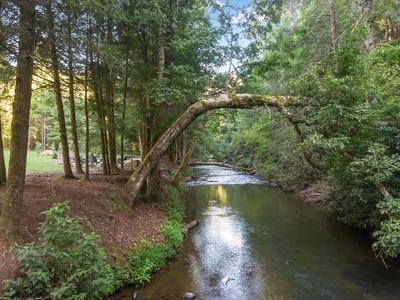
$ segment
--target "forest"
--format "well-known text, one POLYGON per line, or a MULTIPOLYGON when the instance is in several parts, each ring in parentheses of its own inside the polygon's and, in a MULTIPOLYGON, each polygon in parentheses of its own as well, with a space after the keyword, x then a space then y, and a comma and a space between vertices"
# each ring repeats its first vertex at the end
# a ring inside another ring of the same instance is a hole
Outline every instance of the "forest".
MULTIPOLYGON (((89 180, 89 164, 71 164, 93 155, 102 159, 102 174, 106 176, 125 165, 118 163, 127 155, 135 155, 143 161, 124 188, 130 196, 129 204, 134 206, 139 190, 147 201, 157 200, 160 182, 159 161, 163 154, 185 167, 189 160, 222 162, 253 170, 257 176, 275 183, 288 190, 298 191, 320 182, 329 188, 321 204, 345 223, 372 233, 374 253, 383 259, 398 256, 400 250, 400 0, 300 0, 256 0, 252 1, 180 0, 86 0, 13 0, 0 2, 0 182, 5 185, 0 222, 1 232, 11 240, 19 235, 19 220, 25 181, 27 151, 52 150, 63 159, 63 179, 68 180, 81 173, 89 180), (9 165, 6 173, 5 151, 10 151, 9 165)), ((173 180, 179 180, 180 172, 173 180)))

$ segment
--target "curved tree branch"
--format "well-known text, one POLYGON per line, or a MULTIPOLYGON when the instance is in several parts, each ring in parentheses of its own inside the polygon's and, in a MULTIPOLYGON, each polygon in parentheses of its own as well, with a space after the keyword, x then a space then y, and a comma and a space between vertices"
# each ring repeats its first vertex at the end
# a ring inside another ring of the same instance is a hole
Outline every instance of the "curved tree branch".
POLYGON ((222 94, 211 98, 198 101, 191 105, 174 123, 161 137, 149 152, 142 162, 130 178, 124 189, 125 194, 129 197, 129 204, 132 206, 146 178, 168 148, 181 133, 185 129, 199 116, 208 111, 223 108, 230 108, 247 109, 266 105, 275 107, 279 110, 286 110, 284 106, 289 106, 295 103, 297 98, 286 96, 269 96, 246 94, 230 95, 222 94))

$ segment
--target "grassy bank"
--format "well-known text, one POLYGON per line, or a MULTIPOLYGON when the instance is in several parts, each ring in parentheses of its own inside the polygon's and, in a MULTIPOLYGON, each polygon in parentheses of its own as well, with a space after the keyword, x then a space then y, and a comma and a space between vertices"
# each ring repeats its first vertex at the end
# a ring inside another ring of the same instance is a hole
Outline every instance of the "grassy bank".
MULTIPOLYGON (((58 171, 62 171, 64 166, 56 164, 56 160, 55 160, 51 157, 53 156, 39 155, 34 151, 29 151, 27 157, 27 172, 43 172, 58 171)), ((6 163, 6 167, 8 170, 8 165, 10 153, 9 151, 4 151, 5 159, 6 163)))

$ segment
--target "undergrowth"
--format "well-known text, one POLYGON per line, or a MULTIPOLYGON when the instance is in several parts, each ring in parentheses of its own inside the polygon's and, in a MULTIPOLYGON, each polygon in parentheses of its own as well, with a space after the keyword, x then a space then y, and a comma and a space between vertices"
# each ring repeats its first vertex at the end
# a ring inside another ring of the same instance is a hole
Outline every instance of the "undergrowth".
POLYGON ((110 262, 104 249, 99 246, 100 236, 94 233, 86 234, 83 224, 83 220, 71 217, 67 214, 70 208, 68 202, 57 203, 49 210, 42 213, 46 216, 44 222, 40 224, 38 241, 21 246, 17 246, 12 249, 12 254, 19 259, 21 270, 24 276, 15 280, 6 280, 2 300, 15 299, 102 299, 112 294, 118 289, 127 284, 141 285, 150 279, 151 275, 163 267, 166 259, 174 257, 183 240, 182 227, 183 204, 180 198, 180 190, 169 187, 165 187, 164 191, 169 201, 161 206, 168 216, 161 228, 166 238, 166 243, 153 244, 143 239, 132 249, 125 254, 130 265, 122 267, 110 262))
POLYGON ((12 254, 19 259, 21 271, 25 276, 14 280, 8 280, 3 294, 3 299, 19 299, 27 296, 42 299, 48 298, 55 299, 100 299, 111 294, 118 288, 122 286, 129 275, 129 271, 107 262, 104 249, 99 246, 99 236, 94 233, 86 234, 83 229, 82 220, 74 218, 68 216, 69 207, 68 202, 54 204, 52 208, 45 212, 45 221, 40 224, 38 241, 21 246, 12 247, 12 254))
POLYGON ((166 243, 162 243, 152 244, 146 240, 139 241, 134 250, 126 255, 129 262, 134 269, 133 282, 136 285, 143 285, 144 283, 149 281, 153 273, 159 270, 164 266, 166 259, 174 257, 183 240, 182 222, 183 220, 183 208, 184 206, 180 196, 180 194, 184 187, 174 188, 165 185, 164 190, 166 197, 170 200, 166 203, 161 205, 161 207, 166 213, 168 217, 164 222, 161 228, 167 241, 166 243))

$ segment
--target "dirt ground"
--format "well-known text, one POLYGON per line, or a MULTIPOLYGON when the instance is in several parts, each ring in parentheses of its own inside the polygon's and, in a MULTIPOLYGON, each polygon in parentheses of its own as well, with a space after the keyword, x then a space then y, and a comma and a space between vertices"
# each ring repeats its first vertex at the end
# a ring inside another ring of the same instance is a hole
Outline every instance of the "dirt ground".
MULTIPOLYGON (((121 171, 109 176, 101 176, 101 169, 92 168, 89 182, 81 180, 81 176, 74 180, 61 180, 62 173, 55 172, 47 173, 35 173, 27 174, 22 211, 21 222, 22 237, 24 242, 29 242, 37 240, 39 223, 43 222, 45 216, 40 213, 49 209, 56 202, 70 201, 70 215, 88 221, 93 227, 94 231, 100 234, 102 245, 112 250, 113 254, 121 249, 131 247, 142 238, 155 242, 164 240, 163 235, 159 229, 166 215, 157 208, 157 204, 146 204, 139 200, 135 202, 133 211, 115 199, 122 197, 122 189, 132 173, 127 171, 121 171)), ((18 276, 18 260, 12 257, 10 253, 10 245, 0 237, 0 284, 5 279, 9 279, 18 276)), ((0 186, 0 202, 3 197, 4 191, 4 186, 0 186)), ((167 164, 162 167, 171 168, 171 164, 167 164)))

